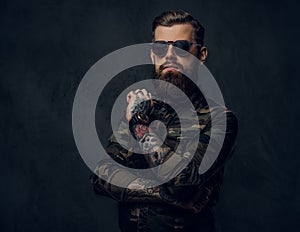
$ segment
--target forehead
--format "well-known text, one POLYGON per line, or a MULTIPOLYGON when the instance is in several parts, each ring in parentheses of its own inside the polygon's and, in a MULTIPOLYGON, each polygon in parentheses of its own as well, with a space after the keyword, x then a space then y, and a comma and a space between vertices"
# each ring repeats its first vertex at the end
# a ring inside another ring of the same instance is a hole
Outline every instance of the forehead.
POLYGON ((157 28, 155 30, 154 39, 157 40, 171 41, 182 40, 187 40, 192 42, 194 39, 194 29, 192 25, 188 23, 184 23, 186 24, 176 24, 172 26, 168 27, 164 26, 157 26, 157 28))

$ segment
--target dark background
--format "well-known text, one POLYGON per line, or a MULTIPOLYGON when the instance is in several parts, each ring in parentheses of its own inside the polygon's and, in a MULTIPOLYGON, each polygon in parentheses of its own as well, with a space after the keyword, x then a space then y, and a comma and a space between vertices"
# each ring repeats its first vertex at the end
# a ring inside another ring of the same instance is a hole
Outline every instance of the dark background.
MULTIPOLYGON (((0 68, 1 155, 0 182, 0 231, 118 231, 116 202, 94 194, 88 180, 91 173, 79 155, 72 134, 71 116, 73 99, 80 80, 93 64, 108 53, 125 46, 151 41, 151 23, 154 17, 165 10, 181 8, 190 12, 206 26, 206 43, 210 53, 206 64, 218 82, 228 107, 236 113, 239 119, 239 136, 235 155, 228 163, 220 200, 217 209, 219 231, 225 232, 254 231, 297 231, 300 215, 299 186, 299 121, 299 74, 298 70, 299 38, 299 8, 294 1, 187 1, 86 1, 82 0, 54 1, 2 1, 0 3, 0 68)), ((107 117, 102 122, 108 124, 107 117)))

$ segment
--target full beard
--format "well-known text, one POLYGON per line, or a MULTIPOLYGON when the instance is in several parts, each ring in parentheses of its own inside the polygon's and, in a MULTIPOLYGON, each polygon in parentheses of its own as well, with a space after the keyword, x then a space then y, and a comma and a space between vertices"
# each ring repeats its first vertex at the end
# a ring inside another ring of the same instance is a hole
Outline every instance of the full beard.
POLYGON ((162 68, 160 68, 159 71, 155 71, 155 79, 159 80, 163 80, 159 82, 155 82, 155 86, 157 94, 164 99, 167 99, 171 101, 181 102, 185 100, 183 99, 182 98, 182 94, 178 94, 178 89, 176 92, 176 87, 180 89, 187 97, 191 99, 191 97, 199 91, 198 87, 195 84, 191 79, 177 70, 171 70, 166 72, 162 72, 162 68))

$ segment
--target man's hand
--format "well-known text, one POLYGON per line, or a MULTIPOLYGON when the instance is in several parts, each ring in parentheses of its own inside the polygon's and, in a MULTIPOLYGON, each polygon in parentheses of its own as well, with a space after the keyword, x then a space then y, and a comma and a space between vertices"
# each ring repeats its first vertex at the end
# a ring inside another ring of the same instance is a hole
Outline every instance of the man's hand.
POLYGON ((136 109, 137 106, 145 100, 148 100, 152 98, 152 97, 151 93, 147 92, 147 90, 145 89, 139 90, 141 89, 138 89, 134 91, 130 91, 127 95, 126 98, 128 105, 126 111, 126 118, 128 121, 129 122, 134 114, 137 112, 136 109))

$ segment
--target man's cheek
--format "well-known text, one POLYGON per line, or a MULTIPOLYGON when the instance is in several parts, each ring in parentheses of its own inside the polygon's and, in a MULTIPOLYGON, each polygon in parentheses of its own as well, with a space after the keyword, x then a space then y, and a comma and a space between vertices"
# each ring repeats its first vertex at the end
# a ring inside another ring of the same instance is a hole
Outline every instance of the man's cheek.
POLYGON ((156 65, 155 68, 156 73, 159 73, 161 68, 161 65, 156 65))

